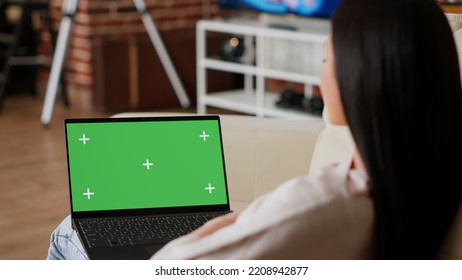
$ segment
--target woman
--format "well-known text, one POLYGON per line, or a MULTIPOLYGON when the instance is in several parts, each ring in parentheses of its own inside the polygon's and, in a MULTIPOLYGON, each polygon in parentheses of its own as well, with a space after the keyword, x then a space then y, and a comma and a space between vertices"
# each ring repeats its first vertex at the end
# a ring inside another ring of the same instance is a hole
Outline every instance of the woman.
MULTIPOLYGON (((332 17, 332 33, 326 45, 326 59, 321 75, 321 88, 330 121, 335 124, 349 125, 357 148, 352 161, 328 165, 311 176, 293 179, 272 192, 258 199, 244 211, 213 220, 189 235, 173 241, 153 256, 154 259, 197 258, 330 259, 378 258, 383 259, 432 259, 438 257, 438 251, 459 206, 462 194, 462 177, 457 164, 462 157, 462 94, 457 54, 451 31, 444 15, 434 0, 343 0, 332 17)), ((67 219, 53 234, 48 258, 86 258, 67 219)))
POLYGON ((460 203, 462 188, 462 178, 458 167, 462 153, 462 99, 458 59, 451 32, 445 17, 434 1, 428 0, 367 1, 367 0, 346 1, 339 9, 333 21, 333 39, 336 74, 347 121, 369 177, 371 194, 374 204, 376 223, 376 256, 380 258, 435 258, 460 203))

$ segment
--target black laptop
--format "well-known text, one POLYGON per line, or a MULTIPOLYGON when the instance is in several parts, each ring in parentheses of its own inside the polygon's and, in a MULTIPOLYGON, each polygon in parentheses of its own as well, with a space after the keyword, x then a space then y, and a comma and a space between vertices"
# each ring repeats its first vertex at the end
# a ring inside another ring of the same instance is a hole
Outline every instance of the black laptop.
POLYGON ((183 116, 177 117, 65 119, 65 130, 68 166, 72 222, 90 259, 147 259, 168 242, 192 231, 210 219, 230 212, 223 148, 219 116, 183 116))

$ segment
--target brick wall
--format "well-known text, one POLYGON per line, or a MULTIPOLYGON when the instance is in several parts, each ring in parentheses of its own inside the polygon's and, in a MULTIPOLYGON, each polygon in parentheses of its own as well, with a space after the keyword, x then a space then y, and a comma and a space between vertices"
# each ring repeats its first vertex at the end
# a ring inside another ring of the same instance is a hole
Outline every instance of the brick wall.
MULTIPOLYGON (((122 36, 132 34, 140 34, 147 33, 132 0, 80 0, 78 10, 74 20, 72 39, 69 46, 64 75, 71 92, 79 92, 74 94, 84 94, 91 95, 94 83, 94 70, 91 62, 94 49, 93 42, 96 37, 111 35, 122 36)), ((211 18, 221 15, 215 0, 145 0, 149 12, 155 20, 156 25, 161 33, 181 29, 194 27, 197 20, 205 18, 211 18)), ((62 6, 63 0, 51 0, 49 5, 56 30, 58 29, 62 13, 62 6)), ((43 40, 50 40, 46 36, 43 40)))

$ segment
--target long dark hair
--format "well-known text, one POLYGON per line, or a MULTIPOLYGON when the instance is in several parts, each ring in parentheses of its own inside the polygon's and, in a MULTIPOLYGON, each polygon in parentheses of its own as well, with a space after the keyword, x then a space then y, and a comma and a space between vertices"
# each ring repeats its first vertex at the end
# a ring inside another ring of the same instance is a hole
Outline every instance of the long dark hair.
POLYGON ((434 0, 343 0, 332 17, 333 44, 336 63, 336 74, 348 123, 370 178, 371 193, 376 213, 376 257, 383 259, 432 259, 438 257, 438 251, 461 201, 462 191, 462 96, 457 52, 450 27, 443 12, 434 0))

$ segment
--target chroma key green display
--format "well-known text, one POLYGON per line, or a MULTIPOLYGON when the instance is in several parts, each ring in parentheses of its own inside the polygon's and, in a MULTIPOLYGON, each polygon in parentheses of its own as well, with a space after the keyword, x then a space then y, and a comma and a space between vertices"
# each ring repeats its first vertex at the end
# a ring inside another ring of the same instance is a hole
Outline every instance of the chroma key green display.
POLYGON ((164 121, 66 123, 66 130, 72 202, 74 211, 89 211, 162 207, 192 206, 226 204, 227 200, 225 173, 218 120, 170 120, 164 121))

